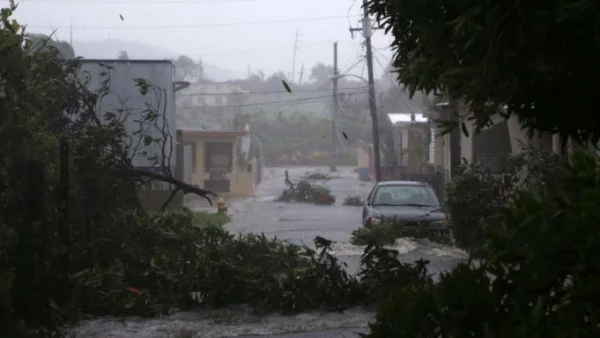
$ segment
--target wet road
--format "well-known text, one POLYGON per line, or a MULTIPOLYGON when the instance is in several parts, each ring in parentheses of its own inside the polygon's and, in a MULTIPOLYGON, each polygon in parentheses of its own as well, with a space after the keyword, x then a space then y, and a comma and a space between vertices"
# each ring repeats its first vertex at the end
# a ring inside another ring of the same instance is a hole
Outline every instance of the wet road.
MULTIPOLYGON (((353 168, 338 168, 339 172, 330 174, 335 178, 316 182, 327 186, 336 198, 336 204, 331 206, 317 206, 309 204, 283 203, 274 201, 285 187, 284 180, 285 168, 265 168, 263 181, 252 198, 229 200, 229 209, 232 220, 225 228, 236 233, 262 233, 298 244, 313 245, 314 237, 319 236, 335 241, 333 249, 340 259, 348 264, 349 273, 356 273, 363 247, 348 244, 353 230, 360 226, 361 207, 342 206, 345 197, 359 194, 364 200, 372 185, 359 182, 353 168)), ((180 313, 160 319, 149 320, 130 318, 107 318, 84 322, 77 331, 76 338, 120 337, 145 338, 157 337, 166 338, 228 337, 314 338, 335 338, 358 337, 358 333, 367 331, 367 326, 374 314, 358 309, 349 310, 344 313, 315 312, 289 316, 270 315, 261 317, 252 315, 242 308, 180 313)), ((411 263, 421 258, 430 260, 429 269, 432 274, 447 270, 467 257, 461 250, 425 241, 416 241, 409 239, 399 239, 394 247, 401 253, 400 260, 411 263)), ((291 180, 298 179, 305 174, 319 171, 327 174, 328 168, 288 167, 291 180)), ((193 209, 201 207, 192 202, 189 206, 193 209)))
MULTIPOLYGON (((346 197, 358 195, 364 200, 372 187, 372 183, 362 183, 357 179, 358 175, 351 167, 339 167, 337 173, 331 173, 332 179, 314 182, 328 187, 336 198, 336 203, 331 206, 318 206, 307 204, 274 202, 285 188, 284 177, 287 169, 291 180, 299 179, 307 173, 321 172, 328 173, 328 168, 291 167, 292 168, 269 168, 265 170, 265 178, 256 191, 254 197, 243 201, 232 201, 232 222, 226 226, 231 232, 252 233, 262 233, 298 244, 313 245, 313 240, 317 235, 336 242, 333 248, 339 258, 347 263, 351 273, 356 272, 363 247, 354 246, 349 244, 352 231, 361 226, 361 207, 341 205, 346 197)), ((401 238, 394 247, 401 253, 400 259, 404 262, 413 262, 421 258, 430 260, 430 272, 434 274, 448 269, 455 265, 457 261, 465 257, 464 251, 425 241, 418 242, 401 238)))

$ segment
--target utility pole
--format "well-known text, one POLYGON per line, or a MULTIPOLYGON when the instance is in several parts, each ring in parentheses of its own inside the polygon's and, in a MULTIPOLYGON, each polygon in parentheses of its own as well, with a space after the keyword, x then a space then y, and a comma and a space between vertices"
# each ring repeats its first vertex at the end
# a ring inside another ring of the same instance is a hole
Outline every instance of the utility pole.
POLYGON ((70 19, 70 44, 72 48, 73 46, 73 21, 71 17, 70 19))
POLYGON ((298 46, 298 41, 299 33, 298 28, 295 35, 294 49, 293 56, 292 74, 291 78, 292 82, 294 82, 295 76, 296 55, 297 54, 298 46))
POLYGON ((304 64, 302 64, 301 68, 300 75, 298 83, 298 85, 299 87, 302 83, 304 71, 304 64))
POLYGON ((331 159, 330 172, 336 172, 337 170, 335 165, 336 163, 336 155, 337 135, 337 131, 336 122, 338 110, 338 82, 339 78, 338 63, 338 44, 336 41, 334 44, 334 51, 333 74, 333 100, 332 123, 332 138, 331 159))
POLYGON ((372 123, 373 142, 375 169, 375 181, 377 182, 381 181, 381 162, 380 143, 377 108, 373 69, 373 55, 371 42, 372 28, 368 10, 368 0, 363 0, 363 20, 361 28, 349 28, 352 35, 356 31, 362 31, 365 39, 366 51, 366 56, 368 75, 369 97, 369 107, 372 123))

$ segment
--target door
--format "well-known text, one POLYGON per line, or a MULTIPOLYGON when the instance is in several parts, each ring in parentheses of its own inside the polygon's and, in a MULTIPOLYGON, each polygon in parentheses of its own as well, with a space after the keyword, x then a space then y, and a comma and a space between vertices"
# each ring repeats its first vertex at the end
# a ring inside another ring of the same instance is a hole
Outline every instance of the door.
POLYGON ((218 193, 221 192, 230 192, 230 181, 227 177, 228 174, 232 172, 233 162, 233 142, 207 142, 205 145, 204 157, 205 155, 205 172, 209 173, 209 179, 204 181, 204 188, 218 193))

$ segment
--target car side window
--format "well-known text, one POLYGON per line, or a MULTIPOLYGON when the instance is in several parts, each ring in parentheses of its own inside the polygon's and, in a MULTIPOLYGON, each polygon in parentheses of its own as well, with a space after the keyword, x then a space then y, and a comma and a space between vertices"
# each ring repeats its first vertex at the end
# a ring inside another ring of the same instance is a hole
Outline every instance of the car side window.
POLYGON ((376 190, 377 190, 378 186, 374 186, 368 196, 366 201, 367 201, 368 204, 372 204, 372 199, 376 190))

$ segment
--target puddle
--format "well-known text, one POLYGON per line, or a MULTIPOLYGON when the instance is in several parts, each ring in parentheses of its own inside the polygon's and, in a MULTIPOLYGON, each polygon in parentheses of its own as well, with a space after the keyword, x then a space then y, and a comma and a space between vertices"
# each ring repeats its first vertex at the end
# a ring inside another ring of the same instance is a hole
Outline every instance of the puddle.
POLYGON ((352 309, 342 313, 324 312, 312 312, 290 316, 272 315, 262 316, 250 315, 248 309, 240 307, 232 309, 203 311, 199 312, 183 312, 159 319, 127 318, 104 318, 85 321, 72 331, 75 338, 202 338, 234 337, 252 335, 270 335, 300 332, 342 329, 353 329, 366 328, 368 324, 374 317, 374 313, 359 309, 352 309))
MULTIPOLYGON (((347 243, 337 243, 332 246, 332 250, 335 255, 346 256, 359 256, 363 254, 365 246, 360 246, 354 245, 347 243)), ((393 245, 386 245, 385 247, 389 249, 393 249, 397 250, 400 254, 404 254, 408 253, 417 249, 418 245, 413 239, 407 238, 398 238, 393 245)))

